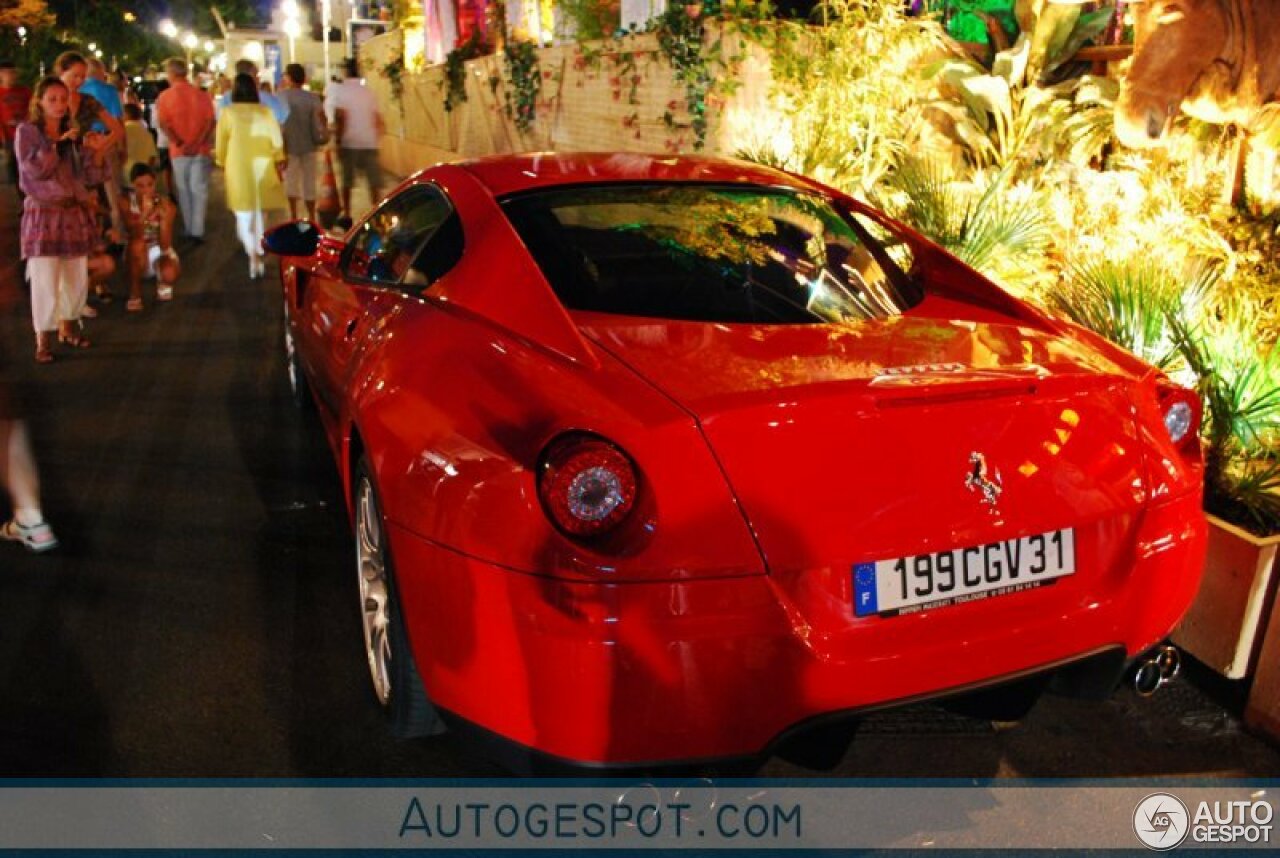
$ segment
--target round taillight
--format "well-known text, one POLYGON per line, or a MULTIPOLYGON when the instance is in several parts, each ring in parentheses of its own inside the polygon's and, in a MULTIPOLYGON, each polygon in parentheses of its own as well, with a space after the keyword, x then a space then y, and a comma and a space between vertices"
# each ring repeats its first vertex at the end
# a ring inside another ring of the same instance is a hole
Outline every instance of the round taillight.
POLYGON ((629 458, 616 446, 597 436, 575 433, 557 438, 543 452, 538 477, 538 489, 541 502, 556 527, 569 536, 579 538, 597 536, 611 531, 625 520, 635 504, 637 483, 636 472, 629 458))
POLYGON ((1176 445, 1187 443, 1194 438, 1199 429, 1201 405, 1198 395, 1193 391, 1170 383, 1161 385, 1158 391, 1163 420, 1169 438, 1176 445))
POLYGON ((1164 422, 1170 438, 1175 444, 1180 442, 1187 437, 1194 423, 1194 413, 1190 404, 1183 401, 1177 401, 1170 404, 1164 414, 1164 422))

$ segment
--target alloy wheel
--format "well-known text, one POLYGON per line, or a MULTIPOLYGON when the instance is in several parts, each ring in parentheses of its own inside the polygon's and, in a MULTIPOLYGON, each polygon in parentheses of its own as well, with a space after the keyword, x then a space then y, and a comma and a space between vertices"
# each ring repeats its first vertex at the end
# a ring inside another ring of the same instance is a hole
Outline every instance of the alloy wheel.
POLYGON ((372 484, 367 477, 362 477, 357 490, 356 539, 359 589, 366 656, 375 692, 380 702, 385 706, 391 698, 391 644, 389 635, 390 617, 388 568, 381 514, 372 484))

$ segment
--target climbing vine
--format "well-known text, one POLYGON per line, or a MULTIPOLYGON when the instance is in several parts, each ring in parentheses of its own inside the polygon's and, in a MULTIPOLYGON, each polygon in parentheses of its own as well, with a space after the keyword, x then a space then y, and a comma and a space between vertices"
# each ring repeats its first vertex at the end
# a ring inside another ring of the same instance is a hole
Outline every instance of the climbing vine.
POLYGON ((388 80, 392 96, 402 114, 404 109, 403 105, 404 75, 406 71, 404 56, 396 56, 380 67, 379 73, 388 80))
POLYGON ((468 39, 446 55, 444 67, 444 77, 443 86, 445 90, 444 109, 450 113, 455 107, 468 100, 466 89, 466 62, 488 54, 491 49, 477 28, 468 39))
POLYGON ((542 75, 540 70, 537 45, 531 41, 512 38, 506 43, 505 60, 508 82, 506 94, 506 111, 520 133, 526 132, 535 120, 537 104, 542 85, 542 75))
MULTIPOLYGON (((702 4, 685 6, 673 6, 651 22, 651 31, 656 33, 660 50, 672 67, 676 80, 683 85, 685 93, 685 108, 690 118, 689 123, 694 135, 694 148, 701 149, 705 144, 708 126, 707 111, 707 98, 713 82, 709 52, 704 51, 702 4)), ((669 128, 675 128, 679 125, 673 111, 669 108, 662 118, 669 128)))

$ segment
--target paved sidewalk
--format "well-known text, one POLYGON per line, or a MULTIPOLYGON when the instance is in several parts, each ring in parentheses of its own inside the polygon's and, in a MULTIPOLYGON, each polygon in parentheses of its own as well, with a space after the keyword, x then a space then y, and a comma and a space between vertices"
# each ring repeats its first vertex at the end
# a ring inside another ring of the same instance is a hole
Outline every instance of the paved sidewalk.
POLYGON ((16 188, 12 185, 0 184, 0 282, 6 287, 16 282, 20 268, 19 263, 19 241, 20 209, 17 198, 16 188))

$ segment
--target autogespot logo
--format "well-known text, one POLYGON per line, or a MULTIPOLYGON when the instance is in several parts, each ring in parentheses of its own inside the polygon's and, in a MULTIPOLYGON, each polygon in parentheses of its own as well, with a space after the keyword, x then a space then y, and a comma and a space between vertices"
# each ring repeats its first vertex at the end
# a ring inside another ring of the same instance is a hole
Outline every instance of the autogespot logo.
POLYGON ((1184 803, 1176 797, 1165 793, 1154 793, 1144 798, 1135 809, 1133 819, 1133 828, 1140 841, 1150 849, 1161 851, 1173 849, 1185 840, 1189 831, 1189 813, 1184 803))

